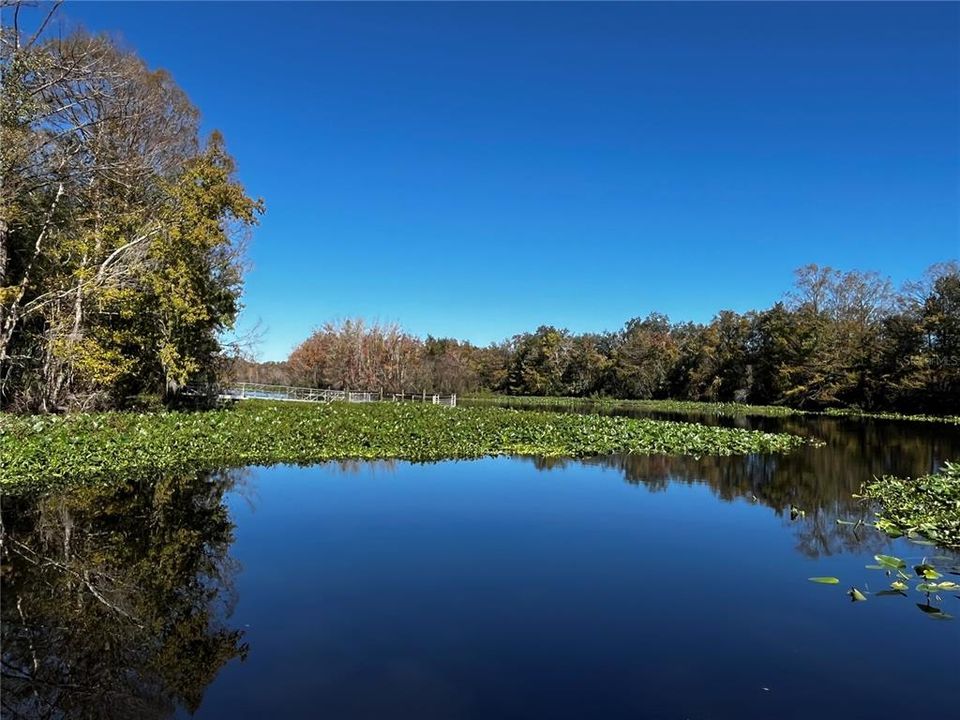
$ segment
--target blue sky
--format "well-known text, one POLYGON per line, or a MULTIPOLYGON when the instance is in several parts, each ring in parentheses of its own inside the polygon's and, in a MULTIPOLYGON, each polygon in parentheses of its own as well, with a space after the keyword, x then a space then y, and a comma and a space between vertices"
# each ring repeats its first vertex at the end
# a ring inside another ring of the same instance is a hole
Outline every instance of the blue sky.
POLYGON ((268 210, 253 239, 242 326, 263 323, 262 359, 282 359, 313 327, 328 319, 358 315, 401 322, 411 332, 464 338, 483 344, 549 323, 577 331, 611 329, 656 309, 677 320, 707 321, 718 309, 766 308, 790 287, 793 269, 808 262, 881 271, 899 281, 918 276, 928 264, 960 256, 960 5, 954 3, 528 4, 109 3, 67 2, 62 13, 90 29, 114 31, 152 66, 167 68, 202 111, 205 130, 222 129, 249 193, 265 198, 268 210))

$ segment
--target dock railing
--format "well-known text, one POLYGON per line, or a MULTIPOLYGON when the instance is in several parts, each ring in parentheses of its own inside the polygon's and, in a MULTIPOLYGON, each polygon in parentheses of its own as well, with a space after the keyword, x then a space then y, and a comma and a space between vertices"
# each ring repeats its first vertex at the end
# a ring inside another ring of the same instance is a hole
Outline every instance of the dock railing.
POLYGON ((223 386, 218 393, 222 399, 244 400, 249 399, 259 399, 302 402, 350 402, 354 403, 375 402, 419 402, 450 407, 455 407, 457 403, 457 394, 447 395, 420 393, 393 393, 327 389, 242 382, 223 386))

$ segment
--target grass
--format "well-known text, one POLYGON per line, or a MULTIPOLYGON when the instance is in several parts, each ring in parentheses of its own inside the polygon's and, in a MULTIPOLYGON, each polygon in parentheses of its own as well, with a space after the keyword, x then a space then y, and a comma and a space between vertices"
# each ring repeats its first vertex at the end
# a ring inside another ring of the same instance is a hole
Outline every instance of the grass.
POLYGON ((700 413, 712 415, 746 417, 751 416, 783 417, 797 415, 820 415, 859 418, 947 423, 960 425, 960 416, 953 415, 943 416, 924 414, 905 414, 886 412, 868 412, 850 408, 833 408, 822 411, 803 410, 784 406, 756 405, 733 402, 711 402, 668 400, 638 400, 607 398, 590 398, 543 396, 475 395, 460 398, 466 403, 489 404, 522 408, 549 408, 587 406, 606 409, 629 409, 641 411, 680 414, 700 413))
POLYGON ((810 441, 794 435, 764 433, 686 423, 589 415, 521 411, 494 407, 452 409, 428 405, 383 403, 363 404, 311 404, 246 401, 228 409, 189 413, 96 413, 60 416, 0 416, 0 486, 6 490, 146 471, 312 462, 345 459, 403 459, 423 461, 511 454, 578 457, 619 452, 686 455, 723 455, 788 451, 810 441))
POLYGON ((877 503, 877 527, 891 535, 919 534, 941 545, 960 548, 960 464, 947 462, 939 473, 914 479, 906 478, 884 477, 868 483, 864 488, 863 496, 877 503))

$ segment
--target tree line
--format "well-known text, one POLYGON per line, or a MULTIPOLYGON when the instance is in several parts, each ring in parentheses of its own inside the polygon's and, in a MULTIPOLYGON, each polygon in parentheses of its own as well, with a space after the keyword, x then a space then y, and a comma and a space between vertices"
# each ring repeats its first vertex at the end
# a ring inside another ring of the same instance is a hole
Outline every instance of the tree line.
POLYGON ((955 412, 960 406, 960 268, 955 261, 933 265, 921 278, 895 289, 890 279, 874 272, 844 271, 812 264, 796 270, 794 287, 769 309, 745 312, 721 311, 708 323, 674 322, 659 312, 632 319, 617 331, 579 334, 547 325, 484 348, 450 338, 415 338, 396 324, 366 323, 361 318, 325 324, 301 343, 284 363, 242 363, 233 368, 236 379, 343 389, 459 393, 486 391, 509 394, 646 399, 662 398, 786 405, 806 409, 842 407, 909 412, 955 412))
POLYGON ((240 306, 244 237, 264 208, 234 179, 234 163, 219 132, 201 139, 198 111, 166 71, 149 69, 139 57, 108 37, 76 30, 63 34, 44 32, 57 8, 56 4, 30 34, 21 27, 22 4, 4 2, 0 48, 0 405, 40 411, 124 405, 127 400, 144 394, 174 398, 186 383, 215 378, 222 363, 221 334, 232 326, 240 306))

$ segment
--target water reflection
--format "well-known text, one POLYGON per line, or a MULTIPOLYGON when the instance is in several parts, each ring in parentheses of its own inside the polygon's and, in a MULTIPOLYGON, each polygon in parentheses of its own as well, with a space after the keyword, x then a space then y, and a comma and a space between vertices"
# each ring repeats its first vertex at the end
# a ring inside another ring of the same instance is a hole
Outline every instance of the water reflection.
MULTIPOLYGON (((886 474, 916 476, 935 472, 946 461, 960 459, 960 426, 944 423, 902 421, 809 415, 794 415, 782 417, 717 415, 712 413, 656 412, 627 408, 608 408, 586 404, 549 408, 556 412, 596 413, 617 416, 687 422, 769 432, 782 432, 822 439, 827 445, 810 461, 817 471, 825 471, 842 480, 842 473, 848 473, 862 479, 886 474)), ((788 457, 811 454, 791 453, 788 457)), ((511 407, 508 401, 504 406, 511 407)))
MULTIPOLYGON (((738 417, 684 413, 655 413, 623 409, 602 411, 610 414, 670 420, 680 420, 769 432, 786 432, 824 440, 823 447, 806 447, 788 454, 717 457, 683 457, 616 455, 574 461, 619 470, 627 483, 642 485, 651 491, 665 491, 671 482, 708 484, 719 499, 726 501, 743 499, 768 506, 794 528, 798 551, 811 558, 849 551, 878 551, 886 543, 883 534, 856 525, 856 520, 870 521, 869 509, 856 497, 865 481, 884 475, 915 477, 937 471, 945 461, 960 459, 960 427, 936 423, 805 416, 772 417, 738 417), (791 518, 791 507, 804 511, 804 516, 791 518), (853 526, 838 524, 837 520, 854 522, 853 526)), ((533 464, 544 470, 559 468, 572 461, 561 459, 535 459, 533 464)), ((571 412, 597 411, 595 407, 575 406, 561 410, 571 412)))
POLYGON ((125 718, 168 717, 178 705, 192 712, 199 706, 205 689, 225 663, 247 654, 242 632, 225 624, 233 606, 232 579, 236 569, 228 555, 234 528, 222 499, 243 477, 237 472, 140 479, 107 486, 90 486, 41 497, 2 497, 2 665, 4 717, 125 718))
MULTIPOLYGON (((869 519, 855 495, 864 481, 878 474, 920 475, 960 455, 960 434, 954 426, 826 418, 707 418, 703 421, 815 435, 827 443, 788 454, 733 457, 608 456, 582 460, 526 459, 523 466, 557 473, 547 479, 506 459, 425 467, 393 462, 342 462, 309 469, 281 468, 255 472, 271 478, 247 487, 247 472, 185 473, 0 500, 2 551, 2 704, 4 717, 157 718, 197 711, 213 679, 221 690, 208 692, 206 713, 229 718, 245 711, 251 679, 275 673, 261 705, 292 703, 298 716, 314 716, 312 703, 323 694, 329 707, 342 709, 387 692, 372 680, 380 664, 418 662, 480 703, 473 717, 502 716, 503 676, 497 673, 504 646, 526 660, 518 666, 515 697, 533 697, 540 716, 560 717, 566 703, 549 704, 546 687, 572 683, 567 667, 585 657, 609 669, 637 661, 628 647, 653 642, 661 655, 675 648, 674 664, 652 661, 629 680, 631 689, 645 676, 651 688, 676 683, 664 697, 683 697, 689 681, 669 669, 703 656, 698 676, 707 688, 718 669, 702 651, 702 636, 742 652, 743 672, 762 674, 771 663, 784 662, 781 683, 810 677, 825 663, 823 645, 833 640, 816 626, 845 623, 843 593, 803 586, 809 575, 838 574, 851 583, 888 583, 862 568, 874 553, 924 556, 932 549, 889 542, 877 531, 836 522, 869 519), (684 598, 661 603, 650 587, 659 576, 664 550, 679 568, 696 568, 723 618, 684 598), (244 621, 259 631, 248 663, 245 633, 231 619, 239 567, 231 555, 245 559, 244 621), (783 653, 771 629, 786 615, 815 623, 789 641, 801 647, 803 662, 783 653), (730 558, 778 599, 737 615, 763 587, 727 577, 730 558), (601 468, 655 494, 641 498, 618 482, 600 483, 601 468), (703 485, 728 505, 698 504, 703 485), (537 648, 562 635, 573 650, 537 648), (793 543, 771 528, 771 513, 793 536, 793 543), (537 683, 557 657, 555 682, 537 683), (807 559, 830 556, 821 566, 807 559)), ((579 690, 593 705, 630 694, 591 675, 588 661, 579 690)), ((741 717, 775 717, 748 697, 739 689, 726 699, 741 717)), ((898 608, 877 607, 878 619, 901 622, 898 608)), ((864 621, 857 642, 872 642, 875 628, 864 621)), ((727 696, 703 692, 704 704, 727 696)), ((958 558, 947 553, 942 564, 953 568, 958 558)))

